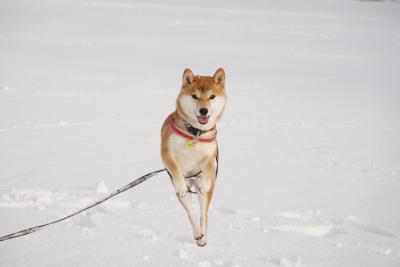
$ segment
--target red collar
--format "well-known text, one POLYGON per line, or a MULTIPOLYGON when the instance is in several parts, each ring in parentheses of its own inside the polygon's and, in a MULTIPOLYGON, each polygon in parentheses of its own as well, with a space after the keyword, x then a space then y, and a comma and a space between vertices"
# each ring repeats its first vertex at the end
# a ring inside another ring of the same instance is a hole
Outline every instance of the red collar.
POLYGON ((202 138, 195 136, 189 134, 184 132, 177 127, 171 119, 170 124, 171 129, 177 134, 187 139, 191 140, 195 140, 198 142, 212 142, 216 140, 216 136, 208 138, 202 138))

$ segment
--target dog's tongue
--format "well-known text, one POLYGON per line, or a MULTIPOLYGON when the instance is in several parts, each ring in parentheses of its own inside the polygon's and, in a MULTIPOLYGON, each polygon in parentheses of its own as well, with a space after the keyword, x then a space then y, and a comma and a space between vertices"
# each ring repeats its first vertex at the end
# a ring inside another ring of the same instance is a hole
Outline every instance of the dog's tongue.
POLYGON ((206 124, 208 121, 208 116, 198 116, 198 119, 199 123, 204 124, 206 124))

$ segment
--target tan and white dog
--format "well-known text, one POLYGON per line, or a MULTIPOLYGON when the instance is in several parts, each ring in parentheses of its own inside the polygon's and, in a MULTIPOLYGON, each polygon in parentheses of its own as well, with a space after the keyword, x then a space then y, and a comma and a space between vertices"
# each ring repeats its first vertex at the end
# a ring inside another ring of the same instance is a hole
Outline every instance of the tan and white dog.
POLYGON ((217 171, 218 150, 216 140, 216 124, 220 118, 224 109, 227 98, 225 91, 225 71, 221 68, 212 76, 195 76, 190 69, 186 69, 183 74, 181 90, 176 103, 176 111, 169 115, 162 126, 161 135, 161 157, 170 176, 178 198, 187 213, 193 229, 194 237, 198 246, 205 246, 207 242, 208 209, 213 194, 217 171), (200 222, 196 217, 192 209, 191 191, 193 187, 197 190, 200 207, 200 222))

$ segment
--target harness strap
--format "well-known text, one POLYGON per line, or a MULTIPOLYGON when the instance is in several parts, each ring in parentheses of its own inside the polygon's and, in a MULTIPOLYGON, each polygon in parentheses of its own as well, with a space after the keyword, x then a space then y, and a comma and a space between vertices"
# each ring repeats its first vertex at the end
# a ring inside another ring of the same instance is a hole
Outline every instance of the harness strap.
POLYGON ((216 180, 218 176, 219 162, 219 153, 218 144, 215 145, 217 145, 216 148, 216 180))

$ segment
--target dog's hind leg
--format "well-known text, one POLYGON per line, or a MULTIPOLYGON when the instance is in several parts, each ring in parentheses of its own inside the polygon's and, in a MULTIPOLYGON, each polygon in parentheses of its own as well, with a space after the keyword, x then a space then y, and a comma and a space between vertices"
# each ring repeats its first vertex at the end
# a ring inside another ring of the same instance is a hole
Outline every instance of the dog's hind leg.
POLYGON ((199 226, 197 217, 194 213, 192 207, 192 201, 191 194, 188 194, 182 197, 178 195, 178 199, 184 208, 187 213, 187 214, 192 226, 194 237, 195 240, 198 240, 202 238, 203 236, 201 229, 199 226))
POLYGON ((208 218, 208 210, 209 206, 212 196, 214 187, 214 183, 213 182, 210 188, 210 189, 207 193, 203 193, 203 194, 199 193, 198 195, 200 206, 201 215, 200 220, 200 232, 201 238, 197 240, 197 245, 202 247, 206 245, 207 243, 207 238, 208 218))
POLYGON ((212 197, 214 189, 215 181, 215 167, 210 163, 207 169, 205 176, 201 178, 197 185, 198 195, 199 202, 201 215, 200 220, 200 227, 201 233, 203 237, 197 240, 197 245, 201 247, 205 246, 207 243, 207 239, 208 217, 208 211, 209 207, 212 197))

